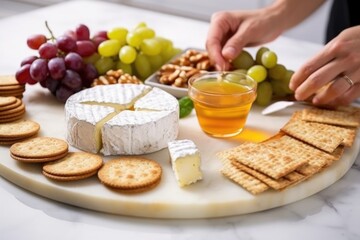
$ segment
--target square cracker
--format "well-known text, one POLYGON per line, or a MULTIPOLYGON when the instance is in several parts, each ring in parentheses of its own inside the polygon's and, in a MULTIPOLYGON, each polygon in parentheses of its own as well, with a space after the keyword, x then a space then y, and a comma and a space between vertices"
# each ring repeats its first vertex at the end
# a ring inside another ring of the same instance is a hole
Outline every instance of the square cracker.
POLYGON ((333 110, 320 109, 316 108, 313 108, 309 109, 304 109, 302 112, 302 120, 307 121, 314 122, 323 123, 341 126, 352 127, 359 127, 360 125, 360 116, 358 111, 354 112, 339 111, 333 110))
POLYGON ((255 195, 263 192, 269 189, 269 186, 262 182, 256 178, 238 169, 234 166, 233 166, 229 160, 225 160, 223 163, 223 166, 221 170, 221 173, 225 176, 245 189, 251 193, 255 195))
POLYGON ((266 144, 243 143, 235 150, 229 158, 232 160, 235 160, 249 167, 262 173, 275 179, 278 179, 292 172, 299 167, 306 164, 306 160, 299 156, 295 156, 288 152, 284 151, 280 148, 275 148, 264 145, 266 144))
POLYGON ((293 182, 283 177, 278 179, 274 179, 262 173, 248 167, 237 161, 234 160, 230 162, 239 170, 251 175, 252 176, 258 179, 266 184, 272 188, 276 190, 280 190, 291 184, 293 182))
POLYGON ((284 135, 277 139, 263 143, 261 143, 274 148, 280 148, 284 151, 286 151, 293 155, 299 156, 303 157, 306 161, 307 165, 302 166, 302 169, 306 169, 309 165, 315 167, 321 168, 326 165, 329 161, 331 162, 335 160, 335 157, 332 155, 302 142, 288 135, 284 135))
POLYGON ((291 120, 280 129, 291 136, 307 143, 313 146, 330 153, 334 151, 341 143, 343 143, 344 138, 339 135, 338 130, 339 132, 339 128, 331 125, 313 122, 308 122, 300 120, 291 120))

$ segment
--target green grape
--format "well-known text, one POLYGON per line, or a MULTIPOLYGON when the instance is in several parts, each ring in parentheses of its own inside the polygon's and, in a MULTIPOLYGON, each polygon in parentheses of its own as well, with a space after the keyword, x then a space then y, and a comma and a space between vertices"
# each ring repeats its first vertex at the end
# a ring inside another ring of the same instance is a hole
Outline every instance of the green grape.
POLYGON ((269 105, 272 99, 272 97, 273 91, 270 82, 266 81, 265 81, 258 84, 257 91, 256 103, 261 106, 265 106, 269 105))
POLYGON ((149 39, 155 37, 155 31, 153 29, 146 27, 139 27, 134 30, 134 33, 138 35, 143 39, 149 39))
POLYGON ((117 27, 112 29, 107 33, 108 38, 111 39, 118 40, 122 46, 126 44, 126 37, 128 33, 128 30, 125 28, 121 27, 117 27))
POLYGON ((285 66, 281 64, 279 64, 275 65, 272 69, 271 67, 268 72, 270 78, 275 80, 279 80, 283 79, 285 75, 287 70, 285 66))
POLYGON ((257 82, 259 83, 265 80, 267 76, 267 71, 265 67, 261 65, 255 65, 248 69, 247 74, 253 79, 257 82))
POLYGON ((107 71, 115 68, 115 63, 112 58, 108 57, 103 57, 99 59, 99 60, 95 62, 95 67, 99 74, 101 75, 106 73, 107 71))
POLYGON ((282 79, 284 91, 288 94, 293 94, 293 91, 289 88, 289 84, 292 76, 294 73, 295 72, 291 70, 287 70, 285 75, 283 79, 282 79))
POLYGON ((244 50, 242 50, 242 51, 232 62, 233 67, 236 69, 248 69, 252 66, 253 66, 255 62, 253 58, 250 53, 244 50))
POLYGON ((237 73, 237 72, 247 75, 247 69, 238 69, 231 71, 236 73, 237 73))
POLYGON ((149 39, 144 39, 140 46, 140 50, 146 55, 152 56, 157 55, 161 52, 161 43, 155 39, 151 38, 149 39))
POLYGON ((261 61, 263 53, 266 53, 264 52, 269 51, 269 48, 265 47, 260 47, 257 52, 256 55, 255 62, 258 64, 262 64, 262 59, 261 61))
POLYGON ((118 61, 116 67, 118 69, 122 69, 124 73, 129 73, 127 74, 133 75, 132 66, 130 64, 126 64, 120 61, 118 61))
POLYGON ((272 87, 274 96, 277 97, 285 97, 287 94, 284 89, 284 84, 282 82, 275 80, 271 80, 270 82, 272 87))
POLYGON ((147 24, 144 22, 140 22, 135 26, 134 30, 139 29, 137 28, 147 27, 147 24))
POLYGON ((154 72, 158 70, 163 64, 163 60, 161 56, 160 55, 156 55, 154 56, 147 56, 148 59, 151 66, 152 71, 154 72))
POLYGON ((127 45, 126 45, 122 47, 119 52, 119 58, 122 62, 126 64, 130 64, 135 61, 137 54, 137 52, 135 48, 131 46, 127 45))
POLYGON ((118 54, 121 47, 121 45, 120 41, 112 39, 102 42, 98 47, 98 51, 101 56, 105 57, 109 57, 114 56, 118 54))
POLYGON ((271 51, 267 51, 263 53, 261 59, 262 65, 269 69, 275 66, 276 66, 277 62, 277 56, 275 52, 271 51))
POLYGON ((142 80, 146 79, 146 78, 152 74, 151 67, 151 66, 146 56, 145 55, 140 53, 141 54, 138 54, 134 62, 134 65, 137 73, 142 80))
POLYGON ((94 53, 88 57, 83 58, 83 61, 86 63, 94 63, 102 57, 96 52, 94 53))
POLYGON ((126 37, 126 42, 131 46, 136 48, 140 48, 139 47, 142 41, 142 39, 139 34, 137 34, 133 32, 129 32, 126 37))
POLYGON ((173 47, 173 45, 172 41, 163 37, 157 36, 153 38, 160 42, 162 50, 163 51, 169 47, 171 47, 169 46, 173 47))

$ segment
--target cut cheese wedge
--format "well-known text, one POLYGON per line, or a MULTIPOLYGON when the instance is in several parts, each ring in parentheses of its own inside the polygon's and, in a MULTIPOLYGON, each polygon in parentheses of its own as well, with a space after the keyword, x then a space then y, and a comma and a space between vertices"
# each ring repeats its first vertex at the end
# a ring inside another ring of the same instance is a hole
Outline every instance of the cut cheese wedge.
POLYGON ((113 85, 99 86, 84 90, 71 96, 67 101, 65 105, 66 118, 68 131, 67 135, 67 139, 70 145, 85 151, 96 153, 101 152, 105 155, 133 155, 151 153, 162 149, 166 147, 168 142, 176 139, 179 129, 179 108, 177 99, 171 95, 160 89, 150 87, 145 85, 127 84, 117 84, 113 85))
POLYGON ((186 140, 175 140, 168 143, 168 147, 171 159, 172 167, 177 181, 179 186, 182 187, 192 184, 203 178, 203 175, 201 169, 201 160, 200 153, 193 141, 185 139, 186 140))

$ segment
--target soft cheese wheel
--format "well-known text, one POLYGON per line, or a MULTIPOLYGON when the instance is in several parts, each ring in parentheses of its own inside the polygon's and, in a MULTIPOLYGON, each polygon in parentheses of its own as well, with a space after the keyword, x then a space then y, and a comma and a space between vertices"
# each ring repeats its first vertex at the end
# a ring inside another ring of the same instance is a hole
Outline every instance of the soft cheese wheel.
POLYGON ((128 155, 144 154, 160 150, 167 146, 167 142, 177 138, 179 126, 179 108, 177 99, 171 95, 160 89, 150 87, 145 85, 129 84, 118 84, 116 85, 98 86, 94 88, 87 89, 71 96, 65 104, 66 118, 68 126, 68 140, 71 145, 80 149, 92 152, 99 152, 99 149, 105 155, 117 155, 121 154, 128 155), (84 139, 89 137, 93 135, 93 139, 84 139))

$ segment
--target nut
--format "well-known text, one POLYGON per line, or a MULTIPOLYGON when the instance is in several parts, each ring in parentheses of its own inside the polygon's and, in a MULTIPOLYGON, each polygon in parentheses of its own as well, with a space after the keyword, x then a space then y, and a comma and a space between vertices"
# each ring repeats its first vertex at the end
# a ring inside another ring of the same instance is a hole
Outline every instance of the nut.
POLYGON ((135 76, 133 76, 127 73, 124 73, 122 69, 117 69, 119 70, 111 70, 107 71, 105 75, 102 75, 95 79, 94 80, 91 86, 93 87, 99 85, 122 84, 129 84, 127 83, 136 84, 141 84, 142 82, 135 76))

